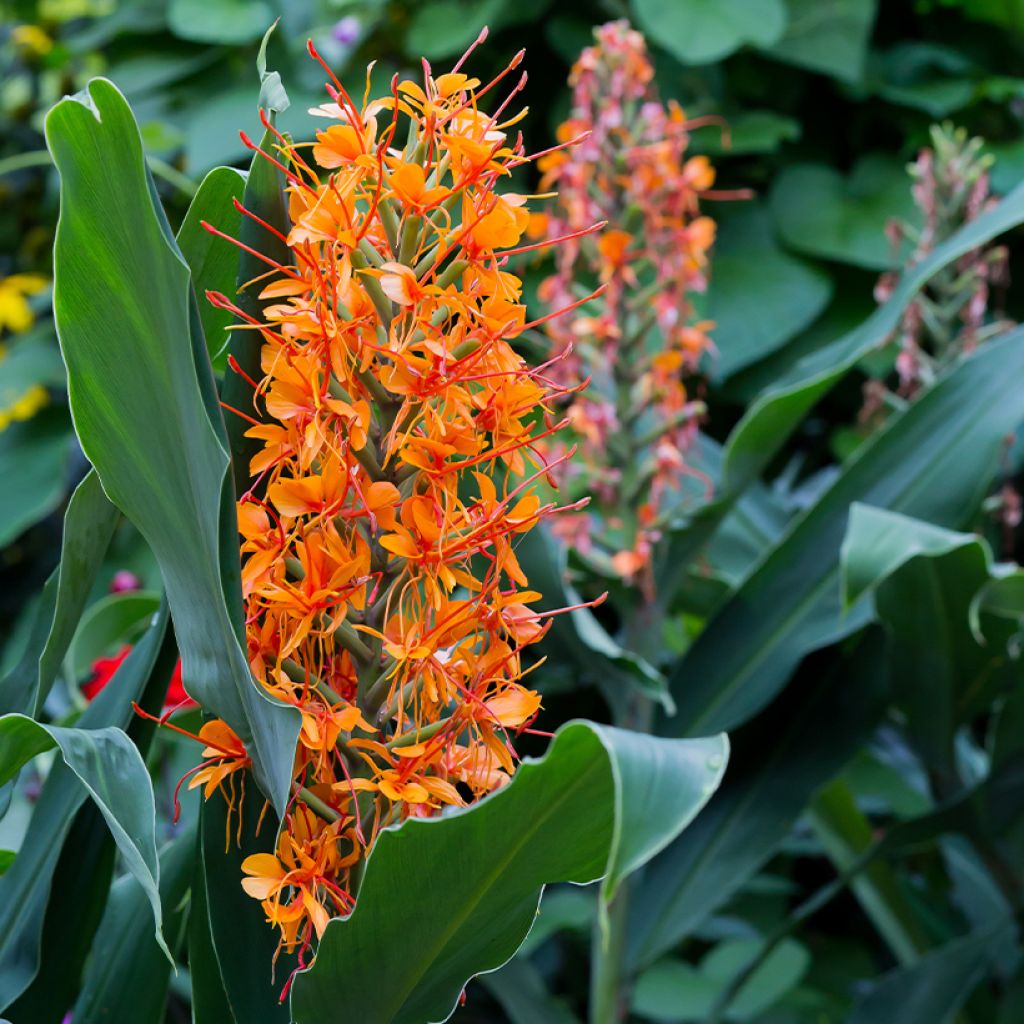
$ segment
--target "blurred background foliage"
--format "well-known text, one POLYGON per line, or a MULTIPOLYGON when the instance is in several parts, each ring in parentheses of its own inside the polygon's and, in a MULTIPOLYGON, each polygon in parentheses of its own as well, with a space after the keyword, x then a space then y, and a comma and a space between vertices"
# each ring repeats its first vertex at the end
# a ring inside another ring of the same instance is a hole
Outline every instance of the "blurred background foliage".
MULTIPOLYGON (((219 164, 246 164, 240 129, 258 138, 253 67, 260 39, 271 20, 282 19, 269 50, 293 101, 280 123, 298 136, 312 133, 306 107, 321 102, 321 72, 304 53, 308 36, 355 91, 371 59, 381 77, 415 68, 422 55, 441 67, 489 24, 492 43, 478 54, 481 78, 527 47, 528 149, 545 149, 568 108, 567 71, 599 22, 626 16, 645 33, 655 58, 659 89, 693 116, 718 115, 726 124, 696 130, 692 150, 713 156, 721 188, 752 187, 753 201, 709 205, 721 228, 701 312, 714 321, 717 349, 701 391, 710 411, 697 465, 717 479, 721 443, 760 391, 871 315, 879 275, 901 265, 886 224, 917 219, 907 169, 937 121, 951 121, 986 140, 993 193, 1006 196, 1024 176, 1024 4, 1011 0, 482 0, 7 0, 0 46, 0 669, 15 664, 40 587, 57 562, 63 507, 87 465, 74 439, 49 305, 58 185, 41 133, 45 110, 97 74, 111 78, 129 98, 141 126, 151 171, 175 229, 205 173, 219 164)), ((956 1020, 1009 1024, 1024 1019, 1024 984, 1013 914, 1020 912, 1020 817, 1018 776, 985 789, 994 751, 1018 767, 1024 702, 992 697, 951 711, 935 760, 906 726, 935 712, 879 697, 889 673, 905 678, 913 669, 880 651, 882 626, 919 654, 937 645, 936 626, 899 614, 921 597, 921 572, 967 581, 942 639, 961 653, 940 655, 929 682, 955 661, 962 680, 992 680, 1018 641, 1014 624, 982 655, 967 623, 967 605, 989 577, 984 551, 962 533, 925 545, 929 565, 883 566, 868 582, 875 608, 828 639, 800 647, 789 688, 770 707, 744 713, 726 786, 674 856, 654 865, 635 912, 661 924, 636 929, 634 1015, 648 1021, 761 1021, 767 1024, 956 1020), (980 820, 983 842, 964 839, 980 820)), ((815 548, 797 550, 790 525, 854 462, 871 427, 861 420, 865 383, 892 369, 893 351, 882 349, 865 358, 804 417, 699 562, 664 639, 667 653, 678 656, 766 552, 815 565, 815 548)), ((550 892, 527 946, 507 968, 471 987, 461 1021, 571 1022, 583 998, 593 899, 572 888, 550 892)), ((94 660, 135 638, 155 607, 160 575, 136 534, 121 525, 63 671, 67 687, 53 691, 55 717, 75 707, 94 660), (121 593, 114 576, 128 570, 136 581, 121 593)), ((985 505, 957 524, 987 536, 998 558, 1021 560, 1013 503, 1021 445, 1008 443, 985 505)), ((607 715, 595 690, 578 688, 580 665, 556 650, 547 673, 547 728, 566 717, 607 715)), ((914 532, 906 523, 873 524, 860 548, 852 521, 844 553, 874 556, 879 529, 914 532)), ((168 792, 190 757, 166 740, 159 771, 168 792)), ((16 807, 3 821, 0 849, 16 849, 25 818, 16 807)), ((1007 320, 1021 320, 1024 302, 1011 289, 992 298, 1007 320)), ((1010 281, 1024 280, 1019 233, 1007 235, 1010 281)), ((176 979, 167 1020, 184 1020, 186 985, 176 979)), ((937 424, 961 399, 949 388, 932 402, 937 424)), ((834 515, 845 526, 848 507, 840 493, 834 515)), ((911 474, 911 465, 891 462, 886 472, 911 474)), ((823 557, 840 565, 837 543, 823 557)))

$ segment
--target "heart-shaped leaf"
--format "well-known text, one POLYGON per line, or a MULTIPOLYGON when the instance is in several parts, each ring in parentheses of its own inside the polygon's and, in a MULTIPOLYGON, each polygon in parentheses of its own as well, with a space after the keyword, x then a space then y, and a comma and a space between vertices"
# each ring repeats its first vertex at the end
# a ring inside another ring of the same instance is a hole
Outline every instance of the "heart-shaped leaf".
POLYGON ((684 3, 674 0, 633 0, 633 6, 638 22, 651 38, 684 63, 693 64, 709 63, 727 56, 748 43, 766 47, 775 43, 782 37, 787 21, 787 9, 783 0, 688 0, 684 3))
POLYGON ((911 198, 911 182, 903 165, 897 160, 877 153, 860 158, 847 178, 828 166, 816 164, 797 164, 787 167, 777 180, 771 194, 771 206, 777 227, 784 241, 797 251, 874 270, 887 269, 898 265, 898 254, 894 253, 884 230, 893 217, 915 223, 921 220, 911 198))

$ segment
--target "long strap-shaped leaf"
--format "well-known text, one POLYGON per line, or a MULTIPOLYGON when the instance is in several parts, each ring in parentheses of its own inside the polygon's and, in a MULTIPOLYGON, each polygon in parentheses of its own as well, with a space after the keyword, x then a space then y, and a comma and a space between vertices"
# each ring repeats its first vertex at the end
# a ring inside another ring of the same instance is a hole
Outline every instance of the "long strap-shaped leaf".
POLYGON ((157 924, 158 940, 166 952, 160 932, 161 911, 157 888, 159 871, 155 835, 155 804, 150 777, 138 750, 122 730, 114 727, 86 730, 44 725, 22 715, 14 714, 0 717, 0 781, 7 782, 33 757, 57 747, 67 765, 75 774, 104 816, 127 867, 147 892, 157 924))
POLYGON ((699 734, 732 727, 748 719, 776 695, 802 656, 857 630, 871 617, 866 601, 844 613, 840 592, 839 555, 851 503, 859 501, 952 527, 961 526, 975 511, 998 466, 1004 437, 1024 419, 1024 330, 1019 329, 986 346, 959 367, 864 448, 814 506, 801 516, 713 619, 675 669, 671 683, 679 714, 663 723, 663 731, 675 735, 699 734))
MULTIPOLYGON (((68 753, 52 767, 13 865, 0 878, 0 1010, 6 1008, 26 990, 39 970, 44 920, 55 870, 67 836, 89 793, 77 774, 85 773, 102 803, 123 822, 129 821, 128 836, 138 836, 140 844, 152 843, 154 820, 152 786, 135 746, 134 759, 120 738, 133 717, 131 701, 147 703, 151 688, 158 709, 173 666, 174 644, 166 637, 168 615, 164 607, 111 680, 81 716, 74 732, 82 734, 68 745, 68 753), (111 790, 97 757, 109 750, 130 774, 118 780, 117 787, 133 785, 140 789, 121 812, 111 809, 120 799, 119 793, 111 790), (89 751, 90 744, 95 745, 94 757, 89 751)), ((35 752, 53 748, 56 739, 19 715, 0 718, 0 777, 8 778, 35 752)), ((134 862, 145 874, 151 870, 147 852, 134 862)), ((66 961, 68 950, 52 950, 66 961)))
POLYGON ((22 712, 37 713, 53 683, 73 637, 116 525, 118 513, 103 492, 95 472, 90 472, 76 488, 65 514, 60 564, 45 584, 26 648, 18 663, 0 682, 0 713, 22 712))
POLYGON ((561 728, 543 760, 525 762, 510 785, 473 808, 432 820, 412 820, 381 835, 370 857, 354 914, 327 927, 313 968, 296 978, 291 1010, 297 1024, 313 1024, 333 1018, 343 1004, 345 1018, 365 1024, 423 1024, 448 1018, 464 985, 474 975, 495 969, 511 957, 531 927, 544 883, 559 881, 586 883, 603 877, 603 894, 610 899, 621 879, 655 855, 692 820, 722 779, 729 748, 725 736, 689 741, 670 741, 575 721, 561 728))
POLYGON ((47 117, 47 138, 61 177, 61 212, 55 247, 54 315, 68 372, 70 401, 77 433, 109 496, 141 530, 159 560, 181 646, 184 681, 189 692, 237 731, 252 755, 257 779, 280 813, 287 800, 299 723, 298 712, 273 703, 254 683, 238 639, 238 554, 233 525, 221 519, 232 497, 226 486, 228 459, 212 375, 186 265, 173 240, 146 169, 139 132, 126 101, 111 83, 98 78, 80 95, 62 100, 47 117))
POLYGON ((808 665, 774 705, 731 736, 732 756, 726 781, 691 827, 652 861, 630 893, 627 959, 636 968, 646 968, 679 944, 721 907, 768 861, 788 835, 816 789, 837 772, 869 738, 881 719, 889 696, 891 649, 881 629, 868 632, 850 658, 839 659, 831 670, 822 672, 819 664, 808 665))
POLYGON ((721 485, 715 500, 698 509, 686 529, 675 532, 666 556, 656 570, 659 594, 666 602, 684 579, 683 571, 717 528, 744 489, 763 473, 807 412, 866 355, 885 343, 913 298, 934 275, 966 253, 1024 222, 1024 183, 995 206, 951 236, 927 258, 906 271, 889 299, 857 328, 798 362, 792 370, 757 397, 730 435, 725 447, 721 485))

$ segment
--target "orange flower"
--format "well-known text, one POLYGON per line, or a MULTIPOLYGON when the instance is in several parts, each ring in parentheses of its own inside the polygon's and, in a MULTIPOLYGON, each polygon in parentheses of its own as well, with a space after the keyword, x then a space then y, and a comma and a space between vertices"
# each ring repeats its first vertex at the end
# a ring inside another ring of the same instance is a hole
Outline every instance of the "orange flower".
MULTIPOLYGON (((260 282, 261 295, 271 301, 261 320, 248 320, 260 338, 262 378, 255 383, 264 421, 247 432, 263 446, 250 465, 255 490, 240 498, 239 515, 249 656, 254 675, 273 696, 298 708, 303 716, 295 762, 295 798, 275 852, 246 859, 244 890, 261 901, 285 948, 305 950, 333 915, 351 909, 350 872, 383 827, 406 817, 431 815, 483 796, 505 783, 516 766, 512 738, 539 714, 541 696, 522 684, 521 650, 543 636, 546 622, 513 551, 513 540, 560 509, 540 502, 534 483, 551 468, 536 443, 559 428, 545 417, 564 390, 526 363, 509 342, 526 326, 521 281, 504 267, 507 251, 518 245, 530 220, 525 197, 498 188, 528 158, 507 129, 519 119, 486 114, 477 101, 493 89, 459 71, 433 78, 428 67, 423 83, 402 82, 391 94, 358 107, 333 75, 327 103, 312 112, 339 122, 318 133, 310 165, 305 148, 279 136, 273 157, 287 167, 292 262, 260 282)), ((242 762, 226 757, 204 768, 191 784, 215 786, 242 762)), ((243 316, 226 297, 213 300, 243 316)))

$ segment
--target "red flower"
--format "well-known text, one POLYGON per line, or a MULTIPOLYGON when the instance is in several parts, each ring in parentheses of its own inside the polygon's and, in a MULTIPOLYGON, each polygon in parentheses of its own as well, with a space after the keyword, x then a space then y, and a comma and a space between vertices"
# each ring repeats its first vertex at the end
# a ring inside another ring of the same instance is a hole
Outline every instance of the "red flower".
MULTIPOLYGON (((84 697, 90 701, 104 688, 124 661, 132 649, 132 645, 125 644, 114 656, 97 658, 92 665, 92 674, 89 681, 81 687, 81 691, 84 697)), ((179 710, 198 706, 183 689, 181 662, 179 658, 171 679, 165 701, 164 711, 179 710)))

